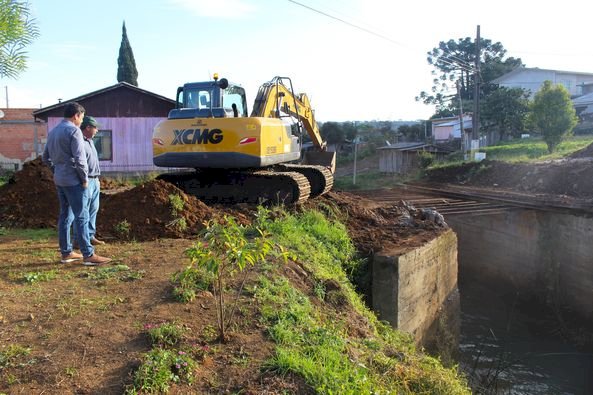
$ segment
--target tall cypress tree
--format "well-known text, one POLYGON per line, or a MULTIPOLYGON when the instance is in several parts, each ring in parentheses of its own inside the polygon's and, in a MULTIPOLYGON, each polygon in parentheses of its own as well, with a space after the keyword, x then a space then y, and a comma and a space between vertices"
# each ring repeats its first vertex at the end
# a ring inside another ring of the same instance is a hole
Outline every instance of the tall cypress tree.
POLYGON ((137 79, 138 74, 131 46, 128 39, 124 20, 122 31, 122 39, 119 51, 117 78, 118 82, 126 82, 138 87, 137 79))

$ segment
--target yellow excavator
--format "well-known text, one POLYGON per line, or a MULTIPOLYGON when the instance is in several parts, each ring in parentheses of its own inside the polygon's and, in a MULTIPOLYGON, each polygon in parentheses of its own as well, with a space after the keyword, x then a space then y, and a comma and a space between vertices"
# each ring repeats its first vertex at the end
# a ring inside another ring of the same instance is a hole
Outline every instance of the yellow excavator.
POLYGON ((260 203, 264 202, 283 203, 301 203, 308 199, 328 192, 332 187, 335 168, 335 153, 326 151, 326 143, 322 138, 306 93, 295 94, 289 77, 276 77, 260 86, 252 111, 249 117, 244 88, 214 74, 213 81, 187 83, 177 89, 177 107, 169 112, 168 118, 156 125, 153 134, 153 164, 162 167, 196 170, 161 174, 159 178, 174 184, 184 191, 210 203, 260 203), (309 135, 311 143, 304 143, 305 132, 309 135), (303 148, 312 144, 312 151, 303 148))

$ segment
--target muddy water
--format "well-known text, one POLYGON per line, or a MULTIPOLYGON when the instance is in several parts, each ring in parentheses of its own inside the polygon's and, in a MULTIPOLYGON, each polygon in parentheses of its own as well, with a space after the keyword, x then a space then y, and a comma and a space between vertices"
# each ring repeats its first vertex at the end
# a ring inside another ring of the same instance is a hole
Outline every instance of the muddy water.
POLYGON ((554 317, 549 316, 535 315, 533 310, 518 306, 517 300, 513 296, 498 294, 496 290, 491 289, 472 281, 459 282, 461 300, 460 367, 469 376, 474 393, 497 394, 593 394, 593 355, 579 350, 574 346, 565 342, 561 336, 552 334, 554 317))

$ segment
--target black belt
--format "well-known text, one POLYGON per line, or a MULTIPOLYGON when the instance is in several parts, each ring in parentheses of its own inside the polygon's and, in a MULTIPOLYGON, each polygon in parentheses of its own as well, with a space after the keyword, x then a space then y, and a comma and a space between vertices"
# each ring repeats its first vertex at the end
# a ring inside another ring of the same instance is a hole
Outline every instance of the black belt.
POLYGON ((88 178, 94 179, 95 178, 99 178, 98 174, 97 176, 88 176, 88 178))

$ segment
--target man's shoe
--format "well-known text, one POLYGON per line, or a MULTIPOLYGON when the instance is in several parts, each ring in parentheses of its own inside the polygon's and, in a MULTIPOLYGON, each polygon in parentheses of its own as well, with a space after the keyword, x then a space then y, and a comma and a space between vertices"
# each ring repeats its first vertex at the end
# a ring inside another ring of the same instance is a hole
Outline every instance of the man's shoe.
POLYGON ((62 255, 61 259, 61 263, 69 263, 74 261, 83 259, 83 255, 80 254, 73 251, 66 255, 62 255))
POLYGON ((83 265, 86 266, 95 266, 108 263, 112 260, 111 259, 94 254, 90 256, 83 259, 83 265))
POLYGON ((104 241, 97 239, 94 237, 92 237, 90 241, 92 245, 102 245, 107 244, 104 241))

